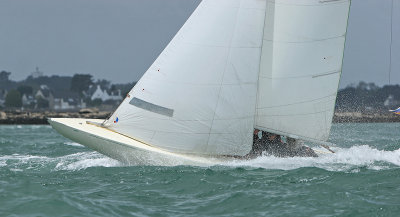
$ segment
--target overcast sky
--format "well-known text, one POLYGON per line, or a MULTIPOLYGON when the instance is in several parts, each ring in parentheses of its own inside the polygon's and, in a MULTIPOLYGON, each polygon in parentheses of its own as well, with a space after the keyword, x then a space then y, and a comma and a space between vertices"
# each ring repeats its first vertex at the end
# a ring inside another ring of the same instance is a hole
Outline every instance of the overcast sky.
MULTIPOLYGON (((138 80, 171 39, 197 6, 200 0, 0 0, 0 70, 6 70, 12 72, 11 79, 22 80, 38 67, 47 75, 72 75, 76 73, 91 73, 97 78, 103 78, 117 82, 124 83, 138 80)), ((364 80, 382 85, 389 83, 390 20, 391 0, 353 0, 351 11, 341 87, 364 80)), ((394 0, 394 6, 392 60, 392 83, 400 84, 400 0, 394 0)))

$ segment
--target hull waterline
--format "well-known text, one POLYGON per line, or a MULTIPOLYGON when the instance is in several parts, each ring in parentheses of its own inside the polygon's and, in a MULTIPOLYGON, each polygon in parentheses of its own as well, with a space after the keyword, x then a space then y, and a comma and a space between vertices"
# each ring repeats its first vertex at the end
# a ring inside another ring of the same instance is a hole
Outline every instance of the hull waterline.
POLYGON ((51 118, 47 120, 55 130, 62 135, 93 150, 120 161, 129 165, 163 165, 167 166, 184 165, 191 165, 206 166, 213 165, 229 161, 232 161, 232 158, 211 158, 180 154, 173 153, 156 148, 109 130, 89 123, 96 123, 100 124, 104 120, 96 119, 80 119, 58 118, 51 118))

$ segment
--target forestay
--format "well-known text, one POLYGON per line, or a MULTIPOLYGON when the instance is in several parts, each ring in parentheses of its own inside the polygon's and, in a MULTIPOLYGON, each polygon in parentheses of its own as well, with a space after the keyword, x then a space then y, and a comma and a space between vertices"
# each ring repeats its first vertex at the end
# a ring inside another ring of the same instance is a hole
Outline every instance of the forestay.
POLYGON ((263 38, 262 59, 260 70, 257 109, 256 127, 267 131, 289 136, 311 140, 326 141, 329 136, 341 72, 350 0, 276 0, 267 2, 267 15, 265 25, 265 33, 263 38))
POLYGON ((266 5, 266 0, 203 0, 194 12, 174 38, 144 75, 113 115, 103 124, 113 130, 136 139, 147 144, 174 152, 211 155, 237 154, 244 155, 251 151, 257 93, 258 79, 266 5))

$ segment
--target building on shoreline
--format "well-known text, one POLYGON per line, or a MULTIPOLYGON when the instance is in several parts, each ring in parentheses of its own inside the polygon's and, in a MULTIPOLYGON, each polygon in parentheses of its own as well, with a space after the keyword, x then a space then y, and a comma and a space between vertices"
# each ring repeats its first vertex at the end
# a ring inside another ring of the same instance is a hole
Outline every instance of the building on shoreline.
POLYGON ((103 90, 100 85, 97 85, 97 86, 93 93, 90 96, 90 92, 89 95, 92 101, 99 99, 104 102, 107 101, 122 101, 123 97, 121 95, 121 90, 109 91, 109 92, 106 90, 105 89, 103 90))
POLYGON ((54 105, 52 109, 55 110, 75 110, 79 109, 86 108, 86 104, 83 99, 79 96, 79 94, 75 92, 65 91, 54 91, 54 105))

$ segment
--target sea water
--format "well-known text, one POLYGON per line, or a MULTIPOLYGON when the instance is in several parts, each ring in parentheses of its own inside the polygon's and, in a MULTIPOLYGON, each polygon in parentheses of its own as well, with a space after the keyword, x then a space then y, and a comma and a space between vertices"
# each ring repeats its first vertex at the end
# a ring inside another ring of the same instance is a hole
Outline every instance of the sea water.
POLYGON ((0 126, 0 216, 400 216, 400 124, 337 124, 333 126, 330 142, 337 144, 332 148, 338 153, 317 158, 288 158, 262 157, 248 161, 235 161, 221 165, 207 167, 151 165, 128 166, 86 148, 59 135, 49 126, 0 126))

